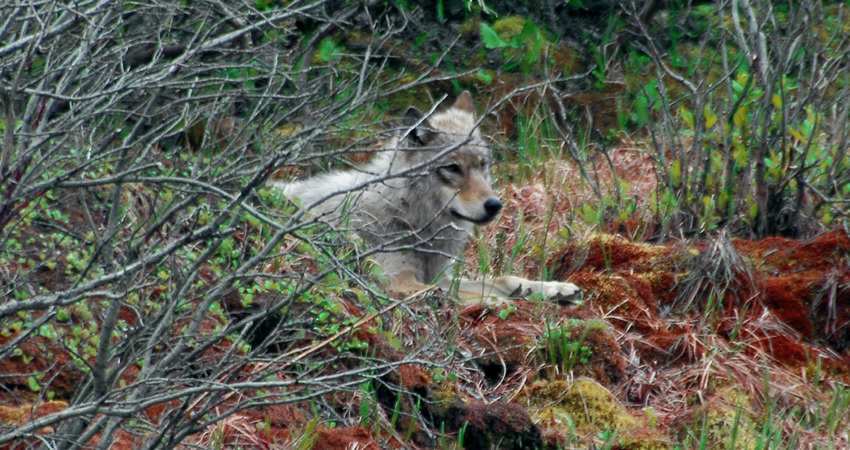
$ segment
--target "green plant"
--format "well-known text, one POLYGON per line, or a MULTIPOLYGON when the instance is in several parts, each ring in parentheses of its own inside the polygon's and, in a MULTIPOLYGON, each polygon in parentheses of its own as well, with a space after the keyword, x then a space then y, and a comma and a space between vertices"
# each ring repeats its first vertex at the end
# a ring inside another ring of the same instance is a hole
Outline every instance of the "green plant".
POLYGON ((576 365, 589 363, 594 351, 583 344, 590 327, 576 319, 571 319, 565 323, 559 323, 554 325, 547 321, 546 328, 539 344, 540 347, 548 357, 549 365, 558 373, 569 373, 576 365))
POLYGON ((500 319, 505 320, 513 313, 517 310, 517 307, 513 305, 509 305, 509 306, 499 311, 499 315, 500 319))
MULTIPOLYGON (((659 74, 656 81, 635 83, 638 90, 630 120, 638 126, 647 126, 655 143, 659 186, 653 209, 659 223, 695 232, 711 231, 722 225, 764 236, 770 234, 797 235, 808 229, 830 225, 837 217, 846 215, 842 206, 850 185, 847 173, 850 162, 840 141, 847 132, 831 133, 835 126, 831 114, 847 95, 846 81, 835 65, 823 70, 811 65, 812 58, 833 58, 832 37, 837 30, 797 20, 807 13, 800 8, 781 10, 755 9, 748 5, 741 13, 719 8, 713 12, 721 31, 704 33, 702 46, 719 44, 713 54, 702 55, 687 66, 671 52, 663 56, 655 41, 642 48, 659 74), (771 28, 758 34, 751 26, 756 20, 777 24, 786 31, 771 28), (664 83, 665 78, 676 83, 664 83)), ((705 19, 704 8, 692 13, 705 19)), ((637 24, 649 36, 644 23, 637 24)), ((692 14, 690 8, 679 13, 692 14)))
POLYGON ((513 17, 507 17, 499 20, 491 26, 486 23, 482 22, 480 26, 480 35, 485 48, 492 50, 501 50, 502 54, 505 59, 504 69, 510 71, 518 69, 523 73, 530 74, 540 62, 541 56, 546 54, 551 43, 547 40, 544 31, 530 19, 524 20, 513 17))

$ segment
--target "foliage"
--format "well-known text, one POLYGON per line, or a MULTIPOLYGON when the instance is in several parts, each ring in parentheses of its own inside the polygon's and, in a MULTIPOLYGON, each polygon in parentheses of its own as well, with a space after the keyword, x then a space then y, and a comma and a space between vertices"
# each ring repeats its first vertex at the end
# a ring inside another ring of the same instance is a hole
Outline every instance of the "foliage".
POLYGON ((584 344, 587 333, 593 329, 592 325, 582 323, 576 319, 571 319, 566 323, 554 325, 547 323, 546 330, 541 339, 540 346, 549 357, 548 365, 561 373, 568 373, 578 364, 587 365, 593 353, 592 349, 584 344))
POLYGON ((839 55, 846 51, 846 41, 841 38, 842 11, 815 2, 774 9, 764 2, 743 2, 718 8, 685 9, 670 17, 674 53, 664 57, 647 24, 636 22, 645 40, 630 51, 632 62, 653 64, 656 80, 635 80, 635 98, 629 120, 636 127, 647 127, 655 149, 659 186, 655 194, 653 213, 665 227, 680 227, 689 232, 711 231, 724 226, 758 236, 777 234, 796 236, 846 217, 846 201, 850 182, 846 152, 847 130, 836 119, 847 116, 847 79, 839 55), (680 20, 696 20, 696 27, 704 27, 699 48, 714 51, 681 53, 675 42, 686 37, 675 25, 680 20), (826 14, 831 18, 823 22, 805 19, 826 14))
POLYGON ((485 48, 493 50, 501 50, 506 61, 503 67, 507 72, 518 68, 524 73, 529 74, 537 69, 542 55, 546 54, 551 43, 547 40, 542 29, 535 24, 532 20, 515 17, 500 18, 492 27, 483 21, 480 26, 480 34, 482 42, 485 48))

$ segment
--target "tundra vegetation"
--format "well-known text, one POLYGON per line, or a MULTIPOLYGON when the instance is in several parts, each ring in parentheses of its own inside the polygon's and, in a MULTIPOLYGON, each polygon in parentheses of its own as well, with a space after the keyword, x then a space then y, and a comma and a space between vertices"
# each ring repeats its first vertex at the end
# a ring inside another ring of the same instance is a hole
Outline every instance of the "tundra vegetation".
POLYGON ((0 5, 0 444, 4 448, 684 448, 847 448, 850 444, 850 158, 847 154, 850 112, 850 20, 847 2, 736 0, 677 2, 439 0, 421 5, 407 1, 194 1, 13 0, 0 5), (424 111, 465 90, 472 91, 497 160, 492 172, 505 207, 498 221, 474 235, 456 272, 469 277, 509 274, 574 282, 587 293, 584 303, 570 306, 530 299, 495 308, 461 307, 436 290, 405 297, 381 290, 382 275, 352 234, 307 215, 267 186, 271 182, 362 163, 399 127, 399 118, 411 104, 424 111))

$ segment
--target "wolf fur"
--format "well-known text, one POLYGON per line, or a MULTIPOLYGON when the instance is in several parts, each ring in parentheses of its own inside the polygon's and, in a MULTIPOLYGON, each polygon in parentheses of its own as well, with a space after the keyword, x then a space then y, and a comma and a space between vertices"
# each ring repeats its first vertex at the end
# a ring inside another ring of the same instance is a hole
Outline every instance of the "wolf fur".
MULTIPOLYGON (((343 220, 362 237, 369 247, 378 251, 372 257, 385 273, 391 291, 406 293, 418 291, 435 282, 446 290, 453 284, 443 276, 447 268, 463 251, 474 228, 494 221, 503 206, 492 189, 489 169, 491 162, 489 149, 479 131, 470 94, 464 91, 449 109, 425 117, 414 107, 409 108, 403 119, 404 131, 388 143, 370 163, 358 170, 332 172, 300 181, 276 184, 288 198, 300 198, 302 208, 309 209, 313 217, 338 223, 343 220)), ((513 276, 503 276, 485 280, 460 280, 456 285, 459 299, 469 302, 503 301, 511 297, 524 297, 536 293, 560 301, 578 301, 582 290, 570 283, 533 281, 513 276)))

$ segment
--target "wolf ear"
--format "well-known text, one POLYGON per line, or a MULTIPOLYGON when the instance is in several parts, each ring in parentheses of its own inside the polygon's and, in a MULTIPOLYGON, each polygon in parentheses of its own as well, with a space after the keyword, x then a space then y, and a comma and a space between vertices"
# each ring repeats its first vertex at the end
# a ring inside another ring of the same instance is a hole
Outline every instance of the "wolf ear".
POLYGON ((457 98, 455 102, 452 107, 456 109, 459 109, 469 113, 474 114, 474 108, 471 95, 468 90, 464 90, 457 98))
POLYGON ((407 110, 403 119, 403 125, 407 128, 415 127, 410 132, 408 136, 415 142, 420 145, 423 146, 427 145, 433 138, 435 134, 432 130, 427 129, 426 124, 423 120, 423 114, 416 108, 411 106, 407 110))

